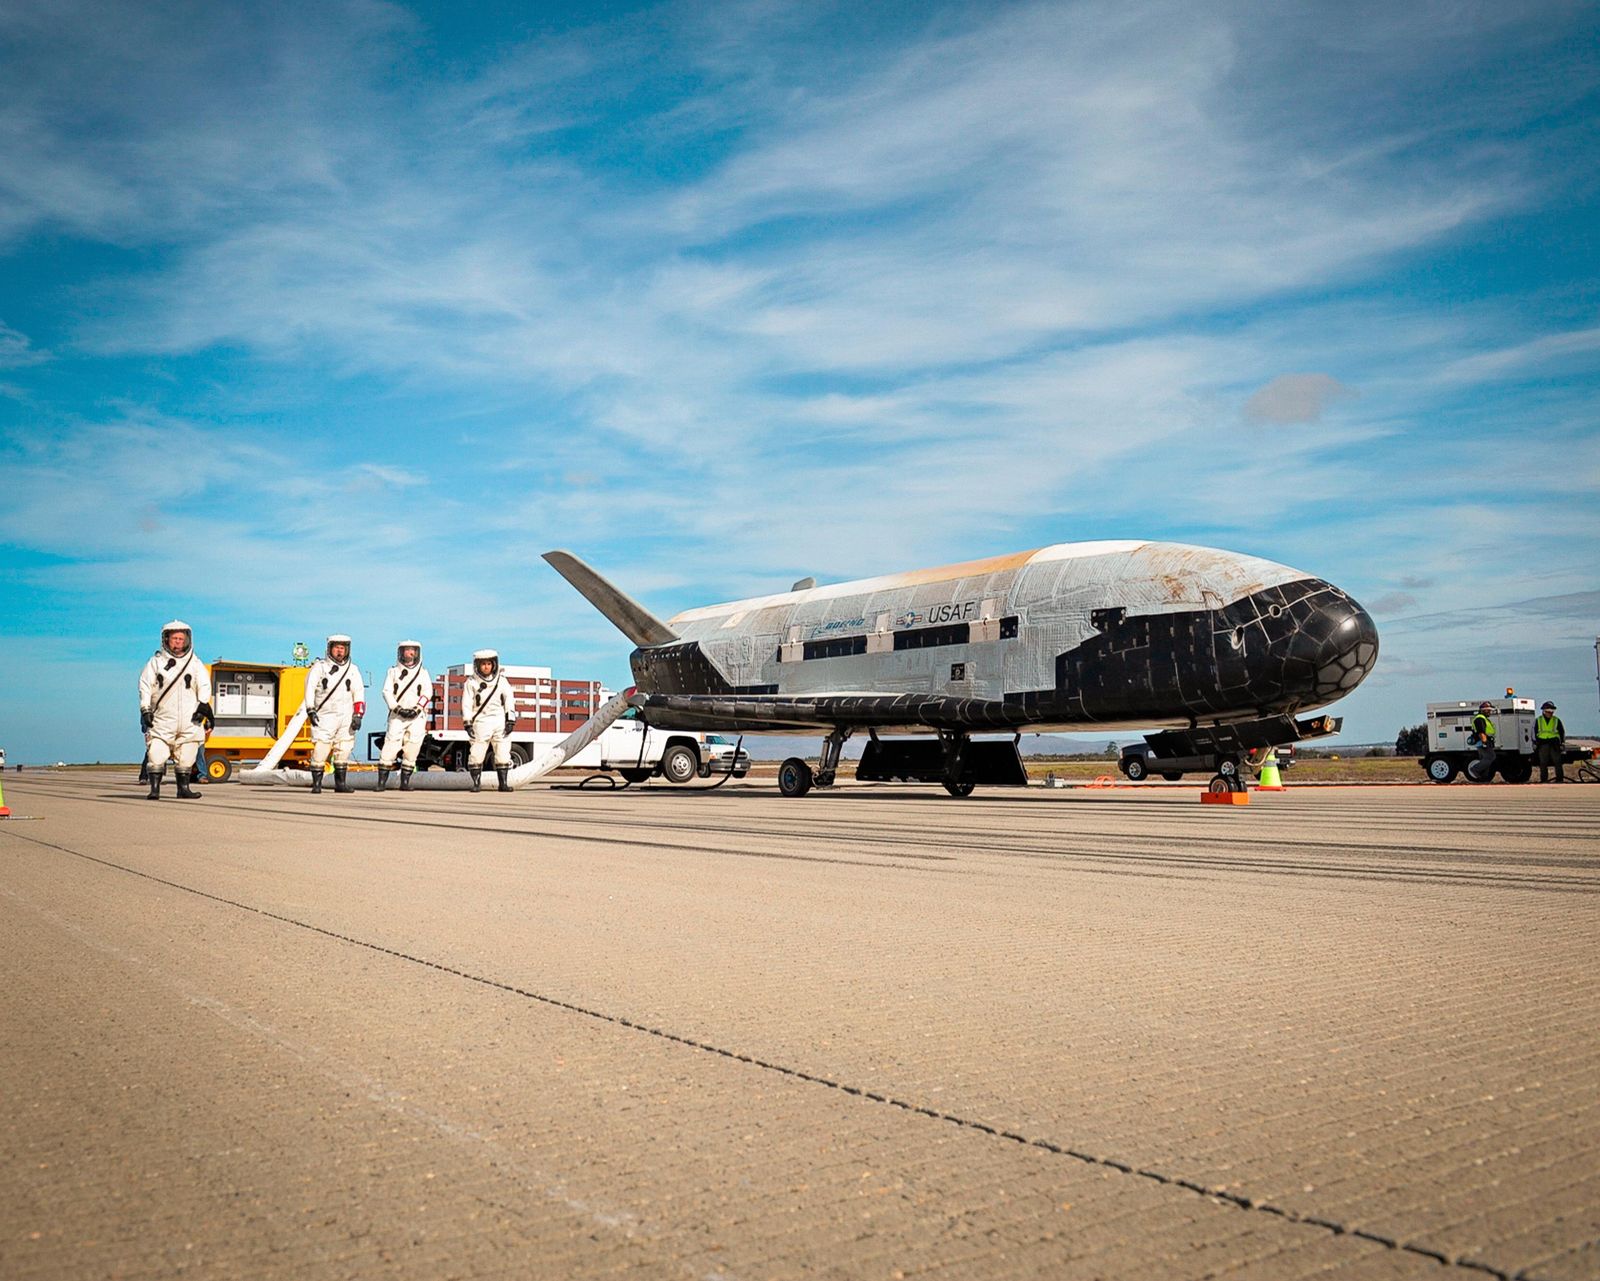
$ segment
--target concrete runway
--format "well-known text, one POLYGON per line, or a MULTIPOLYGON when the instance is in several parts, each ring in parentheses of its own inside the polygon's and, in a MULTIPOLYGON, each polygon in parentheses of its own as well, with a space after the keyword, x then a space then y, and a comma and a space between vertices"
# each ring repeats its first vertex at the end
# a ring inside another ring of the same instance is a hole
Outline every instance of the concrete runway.
POLYGON ((750 783, 699 796, 658 787, 619 794, 326 794, 213 785, 203 801, 146 804, 127 770, 2 775, 15 819, 0 820, 0 1277, 559 1277, 1542 1278, 1600 1277, 1600 786, 1302 789, 1229 810, 1200 806, 1195 789, 998 792, 954 802, 935 789, 848 786, 791 802, 750 783))

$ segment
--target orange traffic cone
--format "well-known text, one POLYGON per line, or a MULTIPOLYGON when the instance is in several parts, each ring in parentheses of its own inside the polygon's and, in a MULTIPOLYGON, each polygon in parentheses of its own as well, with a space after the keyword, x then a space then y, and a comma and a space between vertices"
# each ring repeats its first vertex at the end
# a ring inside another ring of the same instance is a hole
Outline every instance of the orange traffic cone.
POLYGON ((1281 791, 1286 790, 1282 782, 1275 751, 1269 751, 1264 758, 1260 770, 1257 791, 1281 791))
POLYGON ((11 812, 4 802, 3 793, 3 787, 0 787, 0 818, 5 818, 10 816, 11 812))

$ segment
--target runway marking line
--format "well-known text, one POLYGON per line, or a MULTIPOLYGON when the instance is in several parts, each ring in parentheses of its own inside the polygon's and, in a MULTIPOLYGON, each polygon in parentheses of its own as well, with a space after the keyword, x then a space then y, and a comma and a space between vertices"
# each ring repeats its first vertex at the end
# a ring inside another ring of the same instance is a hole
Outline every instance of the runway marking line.
POLYGON ((61 852, 104 867, 288 925, 572 1013, 787 1077, 1008 1141, 1189 1192, 1243 1211, 1257 1212, 1437 1262, 1442 1266, 1471 1270, 1504 1281, 1534 1281, 1524 1268, 1511 1273, 1484 1263, 1352 1225, 1304 1213, 1176 1176, 1001 1128, 750 1055, 517 986, 229 898, 65 846, 16 833, 8 833, 25 842, 61 852))

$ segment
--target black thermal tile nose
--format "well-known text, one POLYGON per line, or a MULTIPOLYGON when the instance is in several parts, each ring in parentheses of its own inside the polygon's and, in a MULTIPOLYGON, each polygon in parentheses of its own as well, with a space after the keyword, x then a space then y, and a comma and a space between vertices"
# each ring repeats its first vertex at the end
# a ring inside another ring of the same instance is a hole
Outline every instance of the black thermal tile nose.
POLYGON ((1322 605, 1307 628, 1319 639, 1316 657, 1315 692, 1318 698, 1336 698, 1348 693, 1360 684, 1376 663, 1379 646, 1377 630, 1370 615, 1356 602, 1340 593, 1338 597, 1322 605))

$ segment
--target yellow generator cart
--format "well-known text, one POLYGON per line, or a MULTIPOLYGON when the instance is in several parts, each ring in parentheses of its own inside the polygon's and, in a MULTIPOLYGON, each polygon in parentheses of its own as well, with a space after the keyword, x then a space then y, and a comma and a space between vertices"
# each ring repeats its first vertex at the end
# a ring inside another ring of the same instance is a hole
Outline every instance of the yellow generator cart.
MULTIPOLYGON (((216 725, 205 745, 207 778, 212 782, 226 782, 237 768, 252 765, 263 759, 303 704, 308 667, 220 661, 210 664, 216 725)), ((312 748, 308 728, 303 725, 282 759, 283 766, 306 766, 312 748)))

